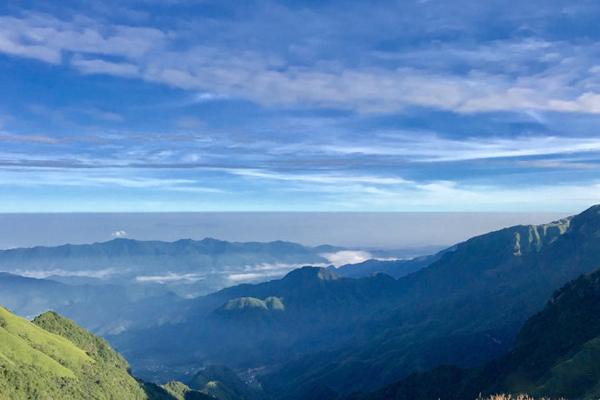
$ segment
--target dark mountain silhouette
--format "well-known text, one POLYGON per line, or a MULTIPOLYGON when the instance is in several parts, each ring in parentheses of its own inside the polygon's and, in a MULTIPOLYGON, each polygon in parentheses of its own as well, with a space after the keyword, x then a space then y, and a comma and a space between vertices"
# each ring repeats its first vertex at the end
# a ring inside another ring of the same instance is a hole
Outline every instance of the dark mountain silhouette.
POLYGON ((515 395, 526 393, 538 397, 581 399, 594 399, 600 397, 600 369, 597 361, 600 355, 600 268, 593 273, 579 277, 554 293, 545 308, 527 321, 516 338, 514 348, 506 354, 478 368, 466 370, 450 366, 439 367, 429 372, 414 374, 399 382, 372 393, 353 396, 355 400, 400 399, 457 399, 476 398, 478 394, 491 395, 497 393, 507 393, 515 395))
POLYGON ((426 268, 396 280, 384 274, 358 279, 345 278, 325 269, 305 268, 294 271, 282 279, 256 285, 240 285, 194 300, 184 322, 148 332, 130 332, 110 339, 132 360, 133 368, 144 374, 141 367, 150 363, 164 362, 174 368, 194 365, 227 364, 236 369, 272 365, 260 378, 266 391, 278 398, 301 397, 318 389, 325 392, 344 393, 360 390, 372 390, 398 380, 415 371, 430 369, 442 364, 451 364, 466 368, 478 365, 512 349, 515 337, 527 319, 540 310, 554 290, 582 273, 588 273, 597 267, 596 255, 600 249, 598 235, 599 207, 594 207, 575 217, 540 226, 516 226, 477 237, 455 246, 426 268), (227 304, 243 304, 237 299, 250 298, 255 306, 269 297, 278 297, 285 309, 278 314, 267 309, 255 314, 242 313, 236 318, 215 311, 227 304), (149 354, 148 349, 157 347, 158 343, 168 343, 161 354, 149 354))

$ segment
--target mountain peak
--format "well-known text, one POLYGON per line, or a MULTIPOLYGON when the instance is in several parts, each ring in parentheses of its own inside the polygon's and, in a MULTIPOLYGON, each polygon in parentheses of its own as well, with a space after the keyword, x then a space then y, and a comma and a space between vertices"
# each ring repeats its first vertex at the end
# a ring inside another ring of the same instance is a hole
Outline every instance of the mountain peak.
POLYGON ((328 281, 336 280, 342 278, 341 276, 337 274, 326 268, 318 267, 306 266, 301 268, 293 270, 287 274, 284 278, 284 280, 311 281, 315 280, 328 281))
POLYGON ((575 233, 596 236, 600 236, 600 205, 594 205, 578 215, 574 216, 571 221, 571 227, 570 232, 575 233))

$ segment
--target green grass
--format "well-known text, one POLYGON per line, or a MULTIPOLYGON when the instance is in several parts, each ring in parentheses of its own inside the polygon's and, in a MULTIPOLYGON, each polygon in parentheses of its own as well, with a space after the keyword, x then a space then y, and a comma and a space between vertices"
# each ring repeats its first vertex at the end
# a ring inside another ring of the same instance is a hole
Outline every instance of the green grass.
MULTIPOLYGON (((500 394, 498 395, 494 395, 490 397, 483 398, 480 396, 478 400, 552 400, 552 399, 544 397, 540 398, 533 398, 526 394, 518 395, 514 397, 511 395, 500 394)), ((559 398, 561 399, 556 399, 559 400, 567 400, 563 398, 559 398)))
POLYGON ((0 392, 4 398, 17 399, 141 399, 149 398, 138 383, 128 372, 128 364, 102 340, 92 335, 68 320, 53 313, 45 313, 38 322, 54 327, 55 333, 47 331, 43 327, 16 316, 0 306, 0 392))
POLYGON ((82 350, 63 337, 50 333, 22 318, 16 316, 0 306, 0 352, 3 356, 2 360, 3 364, 13 365, 22 364, 35 365, 47 372, 62 377, 75 377, 73 369, 79 368, 86 363, 95 363, 92 359, 82 350))

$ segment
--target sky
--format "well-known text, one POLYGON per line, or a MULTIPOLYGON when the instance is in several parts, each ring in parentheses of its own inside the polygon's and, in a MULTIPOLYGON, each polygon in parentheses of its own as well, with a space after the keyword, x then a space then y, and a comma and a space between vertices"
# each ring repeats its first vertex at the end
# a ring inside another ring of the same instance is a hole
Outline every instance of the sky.
POLYGON ((547 212, 576 213, 600 201, 600 32, 597 28, 600 8, 598 1, 414 0, 362 1, 100 0, 65 1, 7 0, 0 3, 0 213, 60 212, 283 211, 470 212, 547 212))

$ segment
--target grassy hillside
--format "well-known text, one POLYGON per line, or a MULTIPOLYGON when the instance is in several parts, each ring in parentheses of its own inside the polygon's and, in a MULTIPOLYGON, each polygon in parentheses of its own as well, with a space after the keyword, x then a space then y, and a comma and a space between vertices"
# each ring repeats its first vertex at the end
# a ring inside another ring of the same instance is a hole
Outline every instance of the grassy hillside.
MULTIPOLYGON (((74 398, 114 399, 118 398, 143 399, 148 398, 135 379, 128 374, 126 362, 118 357, 114 351, 110 350, 115 355, 105 359, 92 352, 87 352, 66 338, 50 332, 38 325, 16 316, 1 307, 0 312, 0 367, 2 371, 0 383, 0 392, 10 398, 74 398)), ((53 315, 43 316, 42 320, 53 319, 56 327, 62 330, 60 317, 53 315)))
POLYGON ((92 399, 96 400, 109 399, 117 400, 138 399, 171 400, 178 399, 210 399, 210 397, 187 388, 186 397, 175 396, 159 386, 138 381, 130 375, 128 363, 104 341, 81 328, 71 321, 53 312, 44 313, 32 322, 14 315, 4 308, 0 306, 0 391, 2 398, 17 399, 92 399))
POLYGON ((248 387, 232 370, 225 366, 210 366, 199 372, 188 383, 189 387, 213 396, 221 400, 241 400, 258 399, 263 398, 261 393, 248 387))

